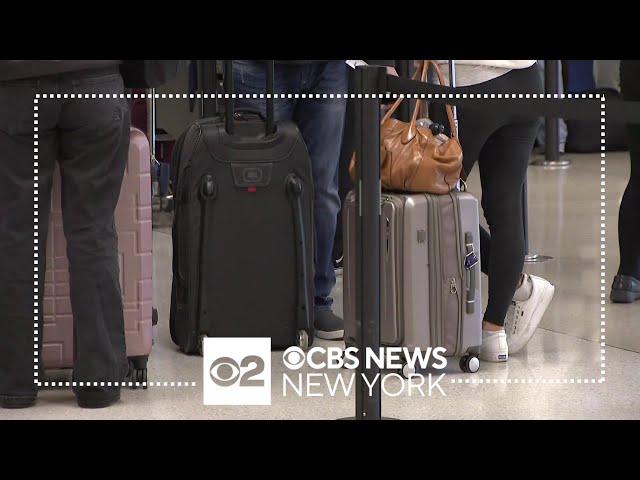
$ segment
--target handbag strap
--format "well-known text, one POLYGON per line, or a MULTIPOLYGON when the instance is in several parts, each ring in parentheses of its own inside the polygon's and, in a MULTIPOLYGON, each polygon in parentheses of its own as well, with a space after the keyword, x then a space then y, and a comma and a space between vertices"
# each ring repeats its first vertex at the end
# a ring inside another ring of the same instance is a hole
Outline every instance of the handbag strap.
MULTIPOLYGON (((429 66, 429 65, 433 65, 437 75, 440 85, 444 86, 445 84, 441 69, 439 67, 435 61, 429 60, 423 60, 421 68, 417 69, 411 79, 412 80, 416 80, 420 75, 420 80, 425 83, 429 66)), ((409 136, 408 140, 412 139, 415 135, 415 127, 419 113, 422 113, 422 102, 418 101, 413 113, 408 132, 409 136)), ((458 135, 454 120, 452 108, 448 103, 446 106, 446 110, 451 130, 452 137, 457 138, 458 135)), ((400 96, 389 109, 382 119, 381 124, 384 124, 393 114, 400 104, 404 99, 404 96, 400 96)))

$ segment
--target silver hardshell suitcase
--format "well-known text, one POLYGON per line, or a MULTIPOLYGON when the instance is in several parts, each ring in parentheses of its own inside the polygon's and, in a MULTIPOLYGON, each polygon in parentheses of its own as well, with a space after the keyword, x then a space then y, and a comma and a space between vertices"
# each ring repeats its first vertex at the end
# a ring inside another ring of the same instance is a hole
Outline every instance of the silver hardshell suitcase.
MULTIPOLYGON (((476 372, 479 368, 478 356, 482 342, 482 314, 478 200, 473 194, 455 190, 446 195, 382 193, 381 214, 381 343, 385 346, 400 346, 412 348, 445 347, 447 357, 460 357, 459 367, 465 372, 476 372)), ((345 340, 348 345, 355 343, 358 328, 355 309, 356 301, 356 196, 353 190, 347 197, 343 209, 344 265, 343 273, 345 340)), ((450 78, 456 77, 451 61, 450 78)))
MULTIPOLYGON (((410 348, 445 347, 447 357, 461 357, 460 366, 463 371, 476 372, 480 366, 477 357, 482 341, 482 315, 478 204, 477 200, 471 193, 455 191, 445 195, 383 193, 381 210, 382 214, 381 243, 382 251, 381 274, 382 281, 381 298, 381 343, 385 346, 405 346, 410 348)), ((355 243, 356 212, 355 192, 351 192, 346 199, 344 209, 344 303, 345 335, 347 344, 354 343, 357 332, 355 309, 356 300, 355 243)))

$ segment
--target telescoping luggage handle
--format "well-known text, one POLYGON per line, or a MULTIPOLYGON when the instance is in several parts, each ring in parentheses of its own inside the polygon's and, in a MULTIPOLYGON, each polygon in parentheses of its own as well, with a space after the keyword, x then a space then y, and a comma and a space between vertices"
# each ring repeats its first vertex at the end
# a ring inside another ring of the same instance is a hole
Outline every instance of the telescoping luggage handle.
MULTIPOLYGON (((265 135, 270 135, 275 131, 274 110, 274 102, 273 98, 274 88, 274 60, 267 60, 266 64, 266 122, 265 135)), ((226 122, 225 126, 226 132, 232 136, 235 132, 234 107, 233 90, 233 64, 232 60, 225 60, 225 73, 224 78, 225 86, 225 90, 228 95, 226 102, 226 122)))

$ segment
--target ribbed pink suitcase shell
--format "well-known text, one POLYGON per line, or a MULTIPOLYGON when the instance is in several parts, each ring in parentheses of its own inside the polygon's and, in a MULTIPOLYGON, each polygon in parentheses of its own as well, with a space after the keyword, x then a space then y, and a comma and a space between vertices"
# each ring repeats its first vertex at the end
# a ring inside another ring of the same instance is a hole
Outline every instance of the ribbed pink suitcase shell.
MULTIPOLYGON (((153 337, 152 320, 153 285, 152 280, 152 228, 150 158, 149 143, 144 133, 132 127, 128 161, 116 214, 116 224, 119 242, 120 282, 122 286, 127 353, 128 357, 150 355, 153 337)), ((73 368, 73 319, 69 294, 68 266, 60 200, 60 178, 57 169, 54 178, 47 250, 47 266, 43 307, 44 317, 43 360, 45 368, 73 368)))

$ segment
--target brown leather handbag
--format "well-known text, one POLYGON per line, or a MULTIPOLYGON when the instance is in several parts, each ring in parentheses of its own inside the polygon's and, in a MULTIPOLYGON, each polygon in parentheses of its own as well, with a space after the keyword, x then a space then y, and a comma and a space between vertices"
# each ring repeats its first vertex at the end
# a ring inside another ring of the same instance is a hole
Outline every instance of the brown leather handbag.
MULTIPOLYGON (((460 178, 465 179, 462 161, 462 149, 457 137, 456 127, 451 106, 447 104, 446 109, 452 133, 451 139, 440 133, 438 141, 429 128, 415 125, 424 102, 417 101, 410 123, 406 123, 391 117, 405 97, 401 96, 391 107, 381 121, 380 139, 381 181, 384 189, 398 191, 417 193, 446 194, 455 188, 460 178)), ((412 78, 414 80, 420 75, 421 81, 426 81, 429 64, 434 65, 440 84, 444 84, 442 73, 434 61, 424 60, 421 68, 416 71, 412 78)), ((356 179, 356 161, 354 152, 349 169, 352 179, 356 179)))

